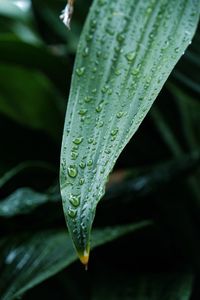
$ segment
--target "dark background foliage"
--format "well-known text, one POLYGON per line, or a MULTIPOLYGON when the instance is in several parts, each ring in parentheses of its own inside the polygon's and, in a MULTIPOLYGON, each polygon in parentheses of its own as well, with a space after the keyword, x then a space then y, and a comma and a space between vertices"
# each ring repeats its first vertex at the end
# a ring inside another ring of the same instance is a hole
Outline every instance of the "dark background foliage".
POLYGON ((92 251, 89 271, 85 272, 78 262, 71 264, 75 259, 70 240, 66 238, 66 246, 69 250, 65 252, 65 233, 66 229, 58 186, 60 150, 65 113, 77 43, 91 0, 77 1, 72 24, 72 31, 68 31, 59 19, 59 15, 66 2, 62 0, 37 0, 11 1, 3 0, 0 4, 0 128, 1 134, 0 157, 0 234, 0 299, 12 299, 28 290, 23 296, 24 300, 38 299, 105 299, 174 300, 199 299, 200 241, 199 235, 200 227, 199 217, 200 213, 200 104, 199 100, 200 90, 200 34, 198 29, 191 45, 175 68, 147 117, 121 155, 110 178, 105 197, 98 207, 95 222, 97 244, 102 246, 92 251), (150 220, 147 225, 134 233, 129 230, 121 232, 120 228, 130 223, 140 224, 144 220, 150 220), (17 294, 22 289, 34 278, 35 282, 17 294), (114 239, 115 235, 121 238, 104 245, 108 241, 114 239), (23 9, 19 9, 19 4, 24 4, 23 9), (110 227, 109 231, 105 231, 104 227, 110 227))

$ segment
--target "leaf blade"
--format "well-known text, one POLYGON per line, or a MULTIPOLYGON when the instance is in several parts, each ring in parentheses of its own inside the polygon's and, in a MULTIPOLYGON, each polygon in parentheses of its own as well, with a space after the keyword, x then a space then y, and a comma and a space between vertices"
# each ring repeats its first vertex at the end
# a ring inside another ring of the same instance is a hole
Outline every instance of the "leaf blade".
MULTIPOLYGON (((28 290, 67 267, 77 259, 75 254, 69 237, 64 230, 51 231, 46 231, 34 234, 32 237, 27 239, 22 236, 19 241, 14 238, 8 240, 8 246, 2 249, 0 248, 1 255, 2 271, 3 276, 0 284, 1 300, 10 300, 20 296, 28 290)), ((137 223, 121 226, 109 227, 94 230, 94 242, 92 246, 94 248, 112 241, 122 236, 152 225, 152 221, 145 220, 137 223)))
POLYGON ((62 146, 60 180, 64 212, 70 233, 81 260, 87 261, 89 255, 90 241, 90 232, 95 214, 96 206, 104 193, 106 180, 121 152, 140 125, 173 68, 190 42, 197 26, 200 4, 196 1, 181 0, 177 1, 131 1, 114 1, 100 0, 94 2, 85 25, 80 41, 72 80, 72 84, 66 117, 62 146))

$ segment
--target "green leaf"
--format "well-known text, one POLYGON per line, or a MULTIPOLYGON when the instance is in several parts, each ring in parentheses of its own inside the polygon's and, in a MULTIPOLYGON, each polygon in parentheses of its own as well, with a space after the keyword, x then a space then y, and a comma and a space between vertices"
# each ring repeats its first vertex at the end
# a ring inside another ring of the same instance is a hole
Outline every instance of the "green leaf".
MULTIPOLYGON (((109 210, 117 207, 123 204, 130 205, 133 198, 138 199, 138 197, 148 197, 153 193, 167 186, 176 180, 186 180, 190 175, 195 173, 200 164, 200 156, 198 152, 195 152, 190 155, 181 156, 180 158, 160 165, 153 165, 149 170, 139 169, 137 171, 138 173, 136 177, 135 170, 130 169, 124 172, 124 178, 117 182, 109 184, 106 190, 103 205, 107 203, 109 210)), ((8 218, 30 213, 39 207, 44 206, 44 204, 54 203, 56 204, 60 202, 60 194, 58 185, 54 185, 44 193, 40 193, 28 187, 19 188, 7 197, 0 201, 0 216, 3 217, 8 218)), ((45 168, 50 171, 54 171, 48 164, 42 163, 27 162, 17 166, 9 171, 4 176, 0 178, 0 189, 11 180, 16 180, 16 175, 19 175, 21 172, 31 168, 39 168, 38 172, 45 168)), ((110 215, 108 211, 103 210, 104 216, 110 215)), ((46 207, 42 207, 45 214, 46 207)))
POLYGON ((13 19, 23 20, 23 21, 27 20, 27 14, 22 10, 14 3, 12 1, 6 0, 1 0, 0 5, 0 15, 4 17, 15 18, 13 19))
POLYGON ((47 76, 52 82, 58 88, 64 93, 64 86, 65 80, 63 79, 65 75, 64 70, 66 74, 67 64, 63 60, 63 59, 52 53, 48 49, 43 46, 34 45, 17 40, 15 38, 8 36, 0 37, 0 51, 1 55, 0 58, 0 62, 6 64, 4 63, 14 64, 26 68, 30 68, 34 70, 38 70, 47 76), (13 51, 15 51, 15 55, 13 55, 13 51))
POLYGON ((21 124, 38 130, 42 130, 57 139, 59 133, 60 133, 62 121, 62 114, 59 103, 60 99, 51 85, 47 78, 38 72, 33 72, 16 66, 0 65, 0 112, 8 116, 21 124), (53 126, 51 125, 53 120, 53 126))
POLYGON ((175 82, 176 84, 179 83, 179 86, 182 82, 182 86, 188 87, 195 92, 199 94, 200 92, 200 78, 199 74, 200 70, 200 63, 199 59, 200 53, 200 26, 199 26, 193 40, 192 44, 186 52, 182 60, 178 63, 177 67, 173 73, 173 76, 176 81, 175 82))
MULTIPOLYGON (((10 300, 20 296, 26 291, 62 270, 68 266, 77 259, 69 237, 65 231, 61 230, 59 231, 48 231, 36 234, 31 237, 18 240, 15 239, 4 241, 3 246, 0 242, 1 248, 0 247, 1 259, 1 272, 2 272, 0 284, 0 290, 1 300, 10 300)), ((93 235, 93 243, 92 247, 96 247, 102 245, 134 231, 152 224, 150 221, 144 221, 139 223, 121 226, 112 227, 94 230, 93 235)))
POLYGON ((38 173, 40 170, 40 174, 42 170, 46 170, 51 172, 55 172, 55 170, 52 166, 51 164, 45 162, 37 161, 26 161, 19 164, 5 173, 1 178, 0 176, 0 189, 12 179, 16 176, 20 174, 22 172, 29 170, 29 173, 31 169, 38 169, 38 173))
MULTIPOLYGON (((87 263, 90 245, 90 234, 97 204, 104 194, 107 178, 122 150, 136 131, 144 118, 173 68, 189 44, 194 34, 199 19, 200 2, 196 0, 192 1, 188 0, 135 1, 123 0, 94 0, 80 39, 73 76, 65 123, 62 147, 60 180, 64 211, 68 227, 79 256, 83 263, 87 263)), ((126 214, 126 207, 121 209, 126 214)))
MULTIPOLYGON (((195 173, 198 169, 200 165, 200 152, 195 152, 190 155, 183 155, 179 157, 179 159, 174 160, 161 164, 157 165, 153 165, 150 170, 146 171, 143 170, 143 174, 135 176, 133 170, 129 170, 128 176, 122 182, 118 182, 111 185, 106 191, 105 200, 109 200, 113 198, 121 197, 121 201, 122 203, 126 201, 125 198, 126 195, 132 195, 131 199, 140 196, 140 197, 144 196, 148 197, 154 192, 156 195, 156 192, 159 193, 161 188, 166 188, 175 181, 180 180, 186 180, 190 175, 195 173)), ((130 201, 130 199, 127 200, 130 201)))
POLYGON ((199 145, 200 128, 199 124, 200 114, 200 104, 198 100, 182 90, 178 87, 173 84, 168 84, 168 87, 175 99, 178 105, 181 117, 181 123, 183 131, 183 136, 184 136, 190 150, 198 149, 200 144, 199 145))
POLYGON ((0 202, 0 216, 3 217, 13 217, 13 216, 26 214, 31 212, 36 208, 48 202, 52 202, 57 200, 58 198, 58 194, 54 195, 42 193, 39 193, 29 188, 19 188, 13 193, 1 201, 0 202))
POLYGON ((1 36, 5 34, 6 31, 6 33, 10 32, 20 39, 24 41, 28 42, 32 44, 41 44, 41 40, 40 39, 33 28, 31 28, 35 26, 30 26, 32 20, 31 15, 29 9, 31 5, 29 0, 25 2, 27 3, 23 3, 19 1, 5 0, 1 0, 0 3, 0 10, 1 22, 0 20, 1 27, 1 31, 0 29, 1 36))

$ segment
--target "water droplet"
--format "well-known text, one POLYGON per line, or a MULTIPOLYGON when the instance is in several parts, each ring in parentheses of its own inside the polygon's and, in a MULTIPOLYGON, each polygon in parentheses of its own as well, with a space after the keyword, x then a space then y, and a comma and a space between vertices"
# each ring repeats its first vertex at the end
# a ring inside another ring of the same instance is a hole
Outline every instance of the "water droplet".
POLYGON ((106 149, 105 152, 106 154, 110 154, 111 153, 111 149, 106 149))
POLYGON ((96 73, 97 72, 97 68, 95 66, 92 70, 93 73, 96 73))
POLYGON ((83 139, 83 137, 78 137, 74 139, 73 142, 74 144, 78 145, 82 143, 83 139))
POLYGON ((88 159, 87 166, 92 166, 93 164, 93 160, 91 158, 89 161, 88 159))
POLYGON ((116 69, 115 72, 116 77, 117 76, 121 75, 121 70, 120 69, 116 69))
POLYGON ((86 37, 86 41, 89 42, 92 40, 93 36, 92 34, 88 34, 86 37))
POLYGON ((96 28, 97 22, 94 18, 93 21, 92 19, 90 24, 92 28, 96 28))
POLYGON ((74 151, 72 151, 71 154, 71 158, 72 160, 76 160, 78 156, 78 153, 74 151))
POLYGON ((100 5, 98 6, 102 6, 105 5, 106 1, 107 0, 99 0, 98 4, 100 5))
POLYGON ((93 99, 94 98, 90 96, 86 96, 85 98, 84 96, 84 101, 87 103, 91 102, 93 99))
POLYGON ((83 161, 81 161, 79 165, 81 169, 84 169, 86 167, 86 163, 83 161))
POLYGON ((84 116, 87 112, 89 110, 85 109, 80 109, 79 114, 79 115, 84 116))
POLYGON ((108 95, 112 95, 113 92, 112 89, 108 89, 108 95))
POLYGON ((136 53, 134 52, 130 52, 126 54, 126 58, 130 64, 132 61, 133 61, 136 55, 136 53))
POLYGON ((116 114, 117 118, 121 118, 122 117, 124 113, 121 111, 116 114))
POLYGON ((77 145, 73 145, 72 151, 75 151, 79 149, 79 146, 77 145))
POLYGON ((98 58, 101 56, 102 52, 101 51, 97 51, 97 54, 96 54, 98 58))
POLYGON ((152 11, 152 7, 148 7, 146 11, 146 14, 149 15, 152 11))
POLYGON ((112 130, 111 132, 111 136, 116 136, 119 130, 120 129, 115 128, 117 129, 112 130))
POLYGON ((96 112, 99 112, 97 113, 101 112, 103 107, 102 104, 99 104, 96 108, 96 112))
POLYGON ((101 89, 102 93, 106 93, 108 91, 109 87, 110 86, 106 85, 101 89))
POLYGON ((81 185, 83 185, 85 181, 85 179, 84 178, 80 178, 79 183, 81 185))
POLYGON ((101 171, 99 172, 102 174, 104 174, 106 169, 104 168, 106 167, 102 167, 101 171))
POLYGON ((74 207, 78 207, 80 204, 80 195, 72 195, 71 193, 69 200, 69 201, 74 207))
POLYGON ((91 93, 96 94, 97 90, 96 88, 91 91, 93 92, 91 93))
POLYGON ((67 168, 68 174, 70 177, 75 178, 76 177, 78 173, 77 169, 75 165, 71 165, 67 168))
POLYGON ((69 207, 68 212, 69 217, 74 218, 76 217, 77 213, 77 211, 75 209, 71 208, 70 209, 69 207))
POLYGON ((120 44, 121 43, 125 40, 125 38, 124 34, 121 33, 117 35, 117 40, 120 44))
POLYGON ((139 68, 134 68, 131 72, 131 74, 135 76, 139 74, 139 68))
MULTIPOLYGON (((99 120, 98 125, 99 128, 103 127, 104 123, 104 121, 100 121, 99 120)), ((95 143, 94 142, 94 144, 95 144, 95 143)))
POLYGON ((91 144, 93 143, 94 139, 92 138, 88 138, 88 143, 91 144))
POLYGON ((83 55, 84 57, 88 56, 89 52, 89 48, 87 47, 85 47, 83 51, 83 55))
POLYGON ((166 40, 162 48, 163 51, 168 48, 169 44, 169 43, 168 39, 167 42, 166 40))
POLYGON ((115 30, 109 27, 107 27, 106 30, 107 33, 112 36, 115 34, 115 30))
POLYGON ((85 67, 80 67, 82 68, 78 68, 77 67, 76 72, 78 76, 82 76, 83 75, 85 71, 85 67))

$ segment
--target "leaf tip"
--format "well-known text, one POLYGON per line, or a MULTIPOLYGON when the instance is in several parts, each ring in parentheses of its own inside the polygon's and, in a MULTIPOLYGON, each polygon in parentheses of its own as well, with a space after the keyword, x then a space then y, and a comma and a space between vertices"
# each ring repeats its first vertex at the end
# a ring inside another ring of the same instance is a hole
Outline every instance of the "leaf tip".
POLYGON ((79 258, 81 262, 85 267, 86 271, 88 269, 89 255, 89 250, 84 250, 84 252, 83 253, 79 253, 78 252, 79 258))

